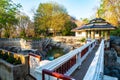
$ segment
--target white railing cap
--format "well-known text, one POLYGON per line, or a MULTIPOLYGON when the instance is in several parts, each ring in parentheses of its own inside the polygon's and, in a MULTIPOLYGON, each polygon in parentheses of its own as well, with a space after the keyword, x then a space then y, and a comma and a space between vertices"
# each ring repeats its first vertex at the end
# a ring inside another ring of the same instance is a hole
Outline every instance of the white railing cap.
POLYGON ((103 67, 104 63, 103 65, 104 55, 104 40, 102 40, 100 45, 96 53, 95 52, 95 56, 91 64, 90 65, 90 66, 84 78, 84 80, 100 80, 101 76, 101 73, 103 73, 103 67))

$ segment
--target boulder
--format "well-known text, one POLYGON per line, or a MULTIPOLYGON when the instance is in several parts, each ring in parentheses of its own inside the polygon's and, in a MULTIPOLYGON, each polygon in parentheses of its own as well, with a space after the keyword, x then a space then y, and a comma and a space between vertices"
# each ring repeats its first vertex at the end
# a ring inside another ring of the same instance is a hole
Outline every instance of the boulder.
POLYGON ((104 52, 106 53, 104 54, 105 58, 105 65, 113 66, 117 60, 117 53, 112 49, 104 52))
POLYGON ((106 67, 104 69, 104 73, 105 75, 109 75, 110 73, 110 69, 106 67))
POLYGON ((118 57, 116 52, 113 48, 109 49, 111 50, 105 51, 104 59, 105 59, 104 73, 104 75, 113 76, 111 77, 116 77, 120 80, 120 64, 118 63, 117 62, 117 57, 118 57))
POLYGON ((110 43, 112 48, 114 48, 117 52, 119 57, 120 55, 120 37, 116 36, 111 36, 110 39, 110 43))
POLYGON ((120 46, 116 45, 111 45, 114 47, 118 54, 119 57, 120 55, 120 46))

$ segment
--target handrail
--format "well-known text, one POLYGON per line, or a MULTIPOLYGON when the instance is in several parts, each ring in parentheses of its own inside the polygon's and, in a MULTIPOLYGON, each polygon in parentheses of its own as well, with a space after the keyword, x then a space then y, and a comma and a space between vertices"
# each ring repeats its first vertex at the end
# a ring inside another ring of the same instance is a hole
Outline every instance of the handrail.
POLYGON ((102 80, 103 78, 103 74, 104 60, 104 40, 102 40, 100 45, 98 49, 92 62, 84 78, 84 80, 102 80))
POLYGON ((36 73, 41 74, 42 74, 42 70, 45 69, 52 71, 53 71, 57 72, 55 71, 60 70, 58 68, 60 68, 61 71, 62 68, 64 70, 67 68, 64 69, 65 65, 66 67, 66 64, 68 67, 69 69, 66 73, 66 70, 64 74, 64 72, 61 73, 69 76, 71 73, 72 75, 72 73, 77 67, 81 65, 81 64, 85 59, 89 52, 94 48, 96 42, 94 39, 93 41, 89 43, 82 46, 81 47, 69 52, 69 53, 66 54, 54 60, 46 65, 42 66, 43 67, 39 67, 36 69, 36 73), (75 56, 76 57, 75 60, 76 60, 74 64, 73 62, 73 66, 69 67, 69 65, 67 65, 67 64, 71 63, 72 62, 68 60, 70 60, 75 56), (81 53, 83 50, 84 55, 82 56, 81 57, 81 53))
POLYGON ((55 77, 57 77, 57 79, 68 80, 76 80, 74 79, 69 76, 65 76, 67 75, 60 74, 56 72, 51 71, 44 69, 42 71, 42 80, 45 80, 45 75, 49 75, 55 77))

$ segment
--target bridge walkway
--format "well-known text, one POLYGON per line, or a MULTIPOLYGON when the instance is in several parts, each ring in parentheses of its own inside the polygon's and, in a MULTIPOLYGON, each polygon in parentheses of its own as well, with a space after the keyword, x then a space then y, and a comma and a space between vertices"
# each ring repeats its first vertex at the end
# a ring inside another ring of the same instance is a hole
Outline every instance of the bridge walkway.
POLYGON ((72 73, 71 77, 72 77, 76 80, 83 80, 84 77, 93 59, 97 50, 98 50, 99 46, 100 45, 96 45, 90 53, 83 62, 80 67, 80 69, 77 69, 73 72, 75 73, 72 73))

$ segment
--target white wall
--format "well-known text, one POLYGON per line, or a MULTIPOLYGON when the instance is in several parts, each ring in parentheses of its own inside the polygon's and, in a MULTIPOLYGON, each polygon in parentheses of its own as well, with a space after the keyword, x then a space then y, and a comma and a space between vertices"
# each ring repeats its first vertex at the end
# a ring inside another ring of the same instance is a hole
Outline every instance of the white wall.
MULTIPOLYGON (((86 38, 86 33, 87 35, 86 31, 82 31, 80 32, 75 32, 75 36, 78 37, 84 38, 82 37, 86 38)), ((95 35, 95 39, 99 39, 99 34, 94 33, 95 35)), ((88 37, 90 37, 90 34, 88 32, 88 37)))
POLYGON ((78 37, 86 37, 86 32, 84 31, 80 31, 82 32, 75 32, 75 36, 78 37))
POLYGON ((99 34, 95 34, 95 39, 99 39, 99 34))

